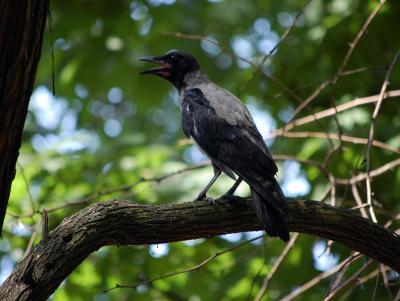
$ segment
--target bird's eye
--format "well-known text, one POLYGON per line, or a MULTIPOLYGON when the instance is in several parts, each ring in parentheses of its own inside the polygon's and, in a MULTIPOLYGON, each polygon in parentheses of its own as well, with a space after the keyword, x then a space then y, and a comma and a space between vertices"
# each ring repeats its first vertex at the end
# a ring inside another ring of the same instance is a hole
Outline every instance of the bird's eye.
POLYGON ((172 54, 170 58, 172 59, 170 60, 172 60, 176 59, 175 58, 174 54, 173 56, 172 54))

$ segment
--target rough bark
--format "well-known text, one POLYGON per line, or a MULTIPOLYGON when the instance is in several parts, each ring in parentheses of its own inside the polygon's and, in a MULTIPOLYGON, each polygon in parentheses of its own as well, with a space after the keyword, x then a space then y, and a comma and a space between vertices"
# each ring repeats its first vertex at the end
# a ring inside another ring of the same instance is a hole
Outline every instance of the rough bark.
MULTIPOLYGON (((60 284, 89 254, 105 245, 139 245, 172 242, 244 231, 259 230, 260 226, 254 212, 252 202, 247 199, 245 205, 239 210, 232 210, 226 203, 214 207, 205 202, 196 202, 155 206, 135 204, 127 201, 112 200, 92 205, 63 220, 61 224, 50 233, 48 239, 39 244, 17 265, 14 271, 0 288, 0 300, 44 300, 51 295, 60 284)), ((289 226, 291 231, 311 234, 336 241, 387 265, 400 273, 400 238, 385 228, 344 209, 336 208, 319 202, 299 200, 289 201, 291 212, 289 226)))
POLYGON ((27 113, 29 101, 32 91, 37 68, 40 57, 43 36, 49 4, 49 0, 1 0, 0 5, 1 16, 0 21, 0 152, 1 156, 0 163, 0 234, 2 228, 10 193, 11 185, 15 175, 15 168, 21 144, 22 133, 27 113))

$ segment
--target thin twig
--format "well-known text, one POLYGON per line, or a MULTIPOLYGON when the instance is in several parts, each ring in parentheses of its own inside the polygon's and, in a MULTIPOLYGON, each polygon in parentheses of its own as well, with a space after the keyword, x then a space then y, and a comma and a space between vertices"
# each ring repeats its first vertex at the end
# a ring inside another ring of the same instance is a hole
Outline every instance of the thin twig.
POLYGON ((266 276, 263 282, 263 284, 254 301, 261 301, 268 287, 270 281, 283 261, 287 256, 289 252, 294 245, 299 235, 299 233, 295 233, 291 238, 289 242, 286 245, 284 249, 278 258, 269 272, 266 276))
MULTIPOLYGON (((329 133, 309 131, 303 131, 301 132, 286 132, 279 135, 290 138, 313 138, 328 139, 327 138, 334 140, 339 140, 339 135, 335 133, 329 133)), ((346 135, 341 135, 340 137, 342 141, 351 143, 356 144, 362 144, 366 145, 368 143, 368 139, 366 138, 355 137, 346 135)), ((395 148, 383 142, 377 140, 373 140, 372 145, 378 148, 380 148, 400 155, 400 149, 395 148)), ((278 134, 275 132, 273 132, 267 136, 267 139, 271 139, 277 136, 278 134)))
POLYGON ((32 212, 35 212, 35 207, 33 198, 30 190, 30 186, 24 171, 24 169, 21 164, 17 160, 17 166, 18 166, 20 171, 26 188, 28 195, 31 207, 32 212))
MULTIPOLYGON (((205 41, 212 44, 216 45, 219 47, 233 59, 237 59, 242 61, 248 64, 253 68, 257 68, 257 65, 251 61, 252 60, 237 55, 229 48, 217 41, 209 38, 207 36, 199 35, 189 34, 178 32, 164 32, 164 34, 170 36, 175 37, 181 39, 192 40, 205 41)), ((265 77, 273 82, 279 86, 289 95, 298 102, 301 102, 301 98, 281 80, 275 76, 267 72, 261 68, 261 72, 265 77)))
MULTIPOLYGON (((141 178, 137 181, 131 184, 118 186, 119 187, 105 189, 105 190, 98 191, 89 195, 79 199, 71 201, 66 201, 62 204, 58 206, 43 209, 48 213, 52 213, 56 211, 68 208, 68 207, 82 205, 89 203, 97 198, 115 193, 125 192, 130 190, 139 184, 152 182, 158 184, 166 180, 175 176, 183 174, 187 172, 199 169, 204 167, 209 166, 210 162, 200 163, 201 164, 192 165, 182 169, 166 174, 162 176, 149 178, 141 178)), ((42 213, 37 210, 29 214, 24 215, 20 215, 10 212, 6 212, 11 216, 17 218, 22 218, 31 217, 37 214, 42 213)))
POLYGON ((36 237, 37 232, 36 229, 35 230, 34 229, 30 238, 26 249, 23 255, 23 258, 25 258, 31 251, 34 241, 36 237))
POLYGON ((394 299, 394 301, 399 301, 400 299, 400 289, 399 289, 394 299))
POLYGON ((329 277, 345 266, 353 262, 359 258, 360 258, 360 254, 356 253, 355 255, 349 257, 334 267, 327 271, 323 272, 301 286, 297 288, 292 292, 279 300, 284 301, 288 301, 292 300, 304 292, 317 284, 324 279, 328 278, 329 277))
POLYGON ((263 256, 263 264, 259 266, 258 270, 254 277, 253 278, 249 289, 247 294, 246 301, 249 301, 251 298, 251 294, 252 296, 253 289, 256 283, 257 278, 259 277, 263 269, 266 265, 266 258, 267 257, 263 256))
POLYGON ((367 218, 368 218, 367 211, 366 213, 365 206, 368 206, 368 204, 363 204, 362 200, 360 196, 357 187, 357 185, 354 181, 352 184, 351 182, 351 187, 353 196, 357 204, 357 210, 359 207, 362 217, 367 218))
MULTIPOLYGON (((283 127, 282 131, 283 133, 288 130, 287 125, 305 108, 329 85, 333 86, 333 91, 335 90, 335 86, 337 81, 342 74, 344 74, 344 70, 355 48, 359 41, 366 31, 369 25, 380 9, 383 5, 385 1, 381 1, 381 2, 369 16, 357 34, 354 40, 349 44, 349 48, 336 74, 332 78, 327 80, 319 85, 315 91, 303 102, 300 105, 294 112, 290 118, 287 124, 283 127)), ((335 117, 338 112, 335 112, 335 117)))
MULTIPOLYGON (((336 274, 329 287, 324 297, 325 300, 326 296, 330 294, 334 289, 338 288, 344 276, 347 269, 348 269, 349 265, 345 265, 339 270, 338 270, 336 274)), ((354 252, 352 252, 352 254, 353 256, 354 252)))
MULTIPOLYGON (((327 109, 311 115, 301 118, 292 121, 285 126, 287 131, 299 126, 307 124, 316 120, 322 119, 333 115, 337 112, 339 113, 358 106, 366 104, 373 103, 379 100, 379 94, 377 95, 372 95, 367 97, 357 98, 352 101, 339 105, 334 108, 327 109)), ((400 90, 393 90, 385 93, 383 98, 392 98, 400 96, 400 90)), ((277 135, 281 135, 283 131, 283 128, 275 130, 277 135)))
POLYGON ((386 269, 385 265, 381 264, 379 264, 379 269, 380 273, 382 276, 382 280, 386 291, 390 299, 393 300, 393 296, 392 292, 389 287, 389 281, 388 277, 386 273, 386 269))
POLYGON ((343 291, 347 288, 353 283, 356 282, 359 276, 375 261, 371 260, 368 260, 357 272, 353 273, 351 277, 344 282, 341 286, 337 288, 328 295, 324 300, 325 301, 329 301, 333 299, 337 294, 343 291))
POLYGON ((255 70, 250 78, 243 86, 239 95, 241 94, 254 79, 259 73, 262 69, 263 66, 267 60, 278 48, 292 32, 295 26, 301 15, 302 15, 305 8, 310 2, 310 0, 308 0, 303 6, 297 13, 293 19, 292 23, 286 30, 283 34, 279 41, 263 58, 255 70))
POLYGON ((349 44, 349 49, 346 54, 344 59, 342 62, 341 66, 340 66, 336 75, 333 79, 331 83, 336 84, 337 80, 338 80, 339 76, 344 70, 355 48, 359 41, 366 31, 368 27, 374 18, 382 7, 386 1, 387 0, 380 0, 380 1, 377 5, 374 10, 368 17, 364 23, 361 29, 357 34, 353 41, 349 44))
MULTIPOLYGON (((378 168, 375 169, 370 171, 370 178, 372 178, 380 175, 400 165, 400 158, 398 158, 383 165, 378 168)), ((367 176, 366 173, 361 173, 349 179, 341 179, 337 178, 335 181, 337 185, 338 184, 346 185, 358 182, 365 180, 367 176)))
MULTIPOLYGON (((295 156, 287 155, 274 155, 274 159, 278 161, 287 160, 291 160, 299 162, 305 164, 317 167, 324 175, 329 180, 329 173, 325 170, 320 162, 315 160, 305 159, 301 159, 295 156)), ((400 157, 383 165, 375 169, 370 172, 370 177, 372 178, 383 174, 388 171, 393 169, 398 166, 400 166, 400 157)), ((335 184, 343 185, 347 185, 359 182, 365 180, 366 176, 366 173, 361 173, 347 179, 339 178, 335 178, 335 184)))
POLYGON ((380 275, 378 272, 377 275, 373 291, 371 300, 374 301, 375 301, 377 289, 378 287, 380 276, 380 275))
POLYGON ((136 288, 141 285, 144 285, 152 283, 156 281, 174 276, 185 273, 193 272, 194 271, 198 271, 208 264, 210 262, 216 258, 224 254, 235 250, 251 242, 259 239, 263 237, 265 235, 261 235, 259 236, 254 238, 246 241, 230 248, 224 250, 216 253, 205 260, 203 261, 199 264, 193 267, 182 270, 175 272, 170 273, 147 280, 142 281, 132 285, 123 285, 117 284, 113 287, 103 290, 102 293, 106 293, 112 290, 119 288, 128 288, 132 289, 136 288))
MULTIPOLYGON (((317 86, 316 90, 318 90, 321 85, 325 86, 329 84, 333 76, 333 75, 327 79, 322 81, 320 80, 306 84, 300 87, 291 89, 294 92, 299 92, 314 86, 317 86)), ((368 67, 363 67, 352 69, 343 72, 338 76, 346 76, 364 72, 369 70, 373 68, 377 68, 384 69, 384 67, 374 67, 366 66, 368 67)), ((276 99, 280 97, 285 94, 285 91, 279 91, 281 92, 277 92, 272 95, 268 95, 263 98, 265 100, 272 99, 276 99)), ((318 91, 314 90, 307 99, 311 97, 312 97, 313 94, 317 95, 313 97, 320 95, 318 94, 326 87, 322 87, 321 91, 319 92, 318 91)), ((301 109, 307 108, 307 105, 299 104, 304 107, 301 109)))
POLYGON ((400 52, 397 52, 390 65, 386 74, 385 79, 382 85, 380 93, 374 111, 372 115, 368 139, 366 155, 366 186, 367 202, 370 206, 369 207, 369 212, 372 220, 376 223, 377 221, 374 211, 372 203, 372 194, 370 174, 371 162, 370 156, 372 144, 373 138, 374 140, 375 122, 377 117, 384 98, 385 93, 389 84, 389 80, 393 69, 400 55, 400 52))
POLYGON ((329 176, 329 181, 331 186, 330 201, 330 205, 332 206, 336 206, 336 190, 335 179, 331 173, 329 176))
POLYGON ((330 195, 332 188, 332 186, 330 182, 328 186, 327 184, 327 187, 323 193, 321 194, 320 201, 322 202, 326 201, 325 200, 328 196, 329 195, 330 195))

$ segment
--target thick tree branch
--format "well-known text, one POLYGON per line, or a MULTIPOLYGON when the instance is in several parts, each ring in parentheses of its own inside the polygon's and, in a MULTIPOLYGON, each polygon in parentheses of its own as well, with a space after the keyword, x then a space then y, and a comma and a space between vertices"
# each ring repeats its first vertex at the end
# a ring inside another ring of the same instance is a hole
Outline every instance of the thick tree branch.
POLYGON ((32 91, 37 67, 40 57, 43 36, 49 5, 49 0, 1 0, 0 5, 1 16, 0 21, 0 158, 0 234, 3 224, 12 182, 15 175, 15 167, 21 142, 23 129, 27 113, 29 101, 32 91))
MULTIPOLYGON (((44 300, 51 295, 60 284, 89 254, 105 245, 139 245, 172 242, 244 231, 260 230, 260 226, 254 212, 251 200, 247 199, 244 206, 239 210, 234 210, 225 203, 214 207, 205 202, 195 202, 155 206, 135 204, 127 201, 112 200, 92 205, 65 219, 57 228, 50 232, 47 241, 39 244, 17 265, 13 273, 0 288, 0 300, 44 300)), ((400 238, 385 228, 344 209, 334 207, 315 201, 294 200, 289 202, 291 211, 289 222, 290 231, 305 233, 336 241, 389 266, 399 272, 400 268, 400 238)))

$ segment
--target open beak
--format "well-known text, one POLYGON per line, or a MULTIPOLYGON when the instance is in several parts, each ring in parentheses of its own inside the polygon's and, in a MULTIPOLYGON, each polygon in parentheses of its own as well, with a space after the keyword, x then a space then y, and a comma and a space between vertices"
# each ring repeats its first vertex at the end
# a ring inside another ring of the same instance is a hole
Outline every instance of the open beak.
POLYGON ((139 58, 140 61, 144 61, 152 63, 163 66, 160 68, 153 68, 140 72, 141 75, 147 74, 151 74, 158 75, 162 77, 167 77, 170 75, 172 66, 168 63, 163 60, 163 57, 158 57, 146 56, 148 57, 143 57, 139 58))

